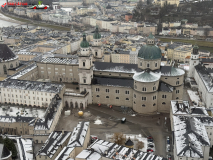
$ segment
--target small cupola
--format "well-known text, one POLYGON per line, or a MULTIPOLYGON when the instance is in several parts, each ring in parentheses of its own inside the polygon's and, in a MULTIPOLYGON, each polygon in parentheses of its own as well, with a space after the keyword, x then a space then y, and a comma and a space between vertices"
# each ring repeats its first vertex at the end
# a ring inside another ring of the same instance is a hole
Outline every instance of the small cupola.
POLYGON ((125 146, 128 148, 133 148, 134 147, 134 143, 132 142, 130 138, 126 141, 125 146))

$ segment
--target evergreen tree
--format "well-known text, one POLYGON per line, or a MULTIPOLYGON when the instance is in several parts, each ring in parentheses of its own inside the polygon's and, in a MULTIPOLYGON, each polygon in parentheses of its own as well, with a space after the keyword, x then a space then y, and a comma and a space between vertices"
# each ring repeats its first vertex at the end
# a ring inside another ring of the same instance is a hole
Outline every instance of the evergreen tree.
POLYGON ((4 144, 8 150, 10 150, 12 153, 12 158, 16 158, 17 156, 17 151, 14 143, 11 139, 7 138, 4 139, 4 144))

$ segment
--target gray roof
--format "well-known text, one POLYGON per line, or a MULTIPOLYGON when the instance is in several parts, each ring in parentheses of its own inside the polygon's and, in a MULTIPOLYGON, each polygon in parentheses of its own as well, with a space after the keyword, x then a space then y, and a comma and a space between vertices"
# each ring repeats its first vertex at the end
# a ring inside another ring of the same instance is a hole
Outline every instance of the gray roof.
POLYGON ((94 85, 98 85, 113 86, 118 86, 125 87, 129 87, 133 88, 134 82, 134 80, 132 79, 127 79, 115 78, 99 77, 94 77, 92 81, 93 86, 94 85))
POLYGON ((47 82, 31 81, 24 80, 8 79, 10 80, 0 82, 0 88, 3 88, 18 89, 32 91, 48 92, 55 93, 59 93, 62 89, 64 86, 65 85, 61 84, 47 82))

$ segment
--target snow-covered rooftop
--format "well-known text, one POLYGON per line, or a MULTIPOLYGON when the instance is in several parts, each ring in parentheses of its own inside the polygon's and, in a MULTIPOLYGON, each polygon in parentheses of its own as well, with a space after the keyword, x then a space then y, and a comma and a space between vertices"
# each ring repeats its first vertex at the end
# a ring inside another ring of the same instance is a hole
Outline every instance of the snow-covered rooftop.
POLYGON ((17 141, 18 148, 20 156, 20 159, 23 160, 33 160, 33 146, 32 139, 28 139, 18 138, 17 141))
POLYGON ((137 160, 141 159, 146 160, 162 160, 163 158, 156 155, 154 155, 150 153, 144 152, 130 148, 124 147, 126 146, 121 146, 117 144, 98 139, 85 150, 83 150, 78 156, 77 154, 77 158, 79 158, 91 160, 98 160, 102 157, 106 157, 108 159, 124 160, 129 159, 133 159, 137 160))
POLYGON ((203 150, 202 149, 203 147, 201 146, 209 146, 210 144, 208 136, 204 125, 197 120, 197 119, 193 117, 183 116, 173 116, 174 136, 176 148, 177 155, 181 157, 185 156, 188 157, 199 158, 203 158, 204 156, 203 150))
POLYGON ((77 127, 74 128, 71 136, 67 146, 70 147, 72 147, 83 146, 86 136, 88 133, 89 126, 89 122, 79 122, 77 126, 77 127))
POLYGON ((161 73, 155 73, 151 71, 150 72, 144 71, 140 73, 135 73, 133 77, 134 80, 140 82, 154 82, 159 80, 161 76, 161 73))
POLYGON ((35 91, 44 92, 55 93, 59 93, 65 85, 61 84, 46 82, 32 81, 20 80, 12 79, 8 79, 8 80, 0 82, 0 88, 11 89, 18 89, 28 91, 35 91))
POLYGON ((66 131, 55 131, 51 133, 45 143, 39 151, 38 150, 37 157, 38 155, 43 156, 47 156, 51 159, 57 151, 60 146, 64 144, 66 140, 70 137, 71 133, 72 132, 66 131))
POLYGON ((70 158, 70 154, 74 151, 75 151, 75 148, 73 147, 66 147, 68 146, 64 147, 63 149, 58 155, 55 159, 56 160, 67 160, 69 157, 69 160, 75 160, 70 158))
POLYGON ((63 58, 49 57, 48 57, 43 59, 42 58, 41 62, 46 63, 50 63, 65 64, 78 64, 78 59, 73 59, 63 58))

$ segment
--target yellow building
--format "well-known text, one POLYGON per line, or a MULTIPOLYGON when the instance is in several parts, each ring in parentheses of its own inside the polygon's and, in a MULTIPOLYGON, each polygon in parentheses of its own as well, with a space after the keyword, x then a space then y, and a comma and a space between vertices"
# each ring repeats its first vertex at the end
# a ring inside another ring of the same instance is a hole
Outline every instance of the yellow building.
MULTIPOLYGON (((176 5, 178 8, 179 4, 179 0, 161 0, 160 3, 160 4, 162 8, 167 1, 167 4, 174 5, 176 5)), ((157 0, 156 1, 156 3, 158 3, 157 0)))
POLYGON ((129 65, 130 61, 130 51, 122 51, 122 50, 115 53, 112 53, 111 56, 112 63, 128 63, 129 65))

